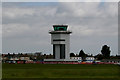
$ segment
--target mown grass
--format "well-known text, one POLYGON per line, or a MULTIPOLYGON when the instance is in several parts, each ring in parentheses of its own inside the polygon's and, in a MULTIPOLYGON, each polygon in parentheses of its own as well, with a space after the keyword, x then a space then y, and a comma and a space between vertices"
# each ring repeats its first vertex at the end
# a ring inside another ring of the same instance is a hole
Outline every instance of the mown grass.
POLYGON ((47 79, 45 78, 57 79, 57 80, 61 78, 64 79, 71 79, 76 78, 77 80, 81 79, 80 78, 85 80, 86 79, 106 79, 104 80, 109 79, 110 80, 114 79, 117 80, 115 79, 120 79, 119 77, 120 75, 119 67, 120 68, 118 65, 101 64, 97 65, 99 64, 94 65, 86 64, 3 64, 2 74, 3 80, 12 79, 12 80, 16 79, 16 80, 20 79, 24 80, 23 79, 27 80, 25 79, 34 79, 32 80, 39 79, 47 79))

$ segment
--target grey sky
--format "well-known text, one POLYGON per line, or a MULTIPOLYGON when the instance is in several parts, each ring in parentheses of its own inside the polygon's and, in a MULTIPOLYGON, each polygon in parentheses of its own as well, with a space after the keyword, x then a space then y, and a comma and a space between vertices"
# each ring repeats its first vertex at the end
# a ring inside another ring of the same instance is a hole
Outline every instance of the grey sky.
POLYGON ((47 32, 52 29, 52 25, 55 24, 68 24, 69 26, 69 30, 72 30, 73 34, 71 36, 71 41, 70 39, 71 44, 71 48, 70 52, 78 53, 82 49, 87 53, 97 54, 101 52, 101 47, 105 44, 109 45, 111 48, 111 54, 117 54, 118 52, 118 6, 117 2, 115 3, 107 3, 101 2, 103 3, 97 2, 84 2, 86 3, 81 2, 77 2, 73 3, 74 2, 52 3, 54 2, 46 3, 32 3, 28 2, 20 3, 8 2, 10 3, 3 3, 3 18, 2 16, 3 24, 3 53, 24 52, 33 52, 40 51, 44 53, 52 53, 52 46, 50 43, 50 36, 47 32))

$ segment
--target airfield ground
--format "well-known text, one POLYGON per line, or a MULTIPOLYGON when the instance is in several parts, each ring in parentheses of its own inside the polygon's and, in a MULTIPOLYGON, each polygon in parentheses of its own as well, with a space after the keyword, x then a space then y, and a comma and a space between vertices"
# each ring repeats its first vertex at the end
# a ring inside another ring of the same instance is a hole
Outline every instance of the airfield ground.
POLYGON ((67 79, 71 80, 69 79, 76 80, 74 79, 80 80, 78 79, 83 80, 81 79, 86 80, 86 79, 90 80, 92 79, 96 80, 100 79, 101 80, 115 80, 120 79, 120 66, 116 65, 108 64, 3 64, 2 67, 2 80, 31 80, 29 79, 36 80, 48 79, 55 80, 53 79, 60 80, 58 79, 63 80, 67 79))

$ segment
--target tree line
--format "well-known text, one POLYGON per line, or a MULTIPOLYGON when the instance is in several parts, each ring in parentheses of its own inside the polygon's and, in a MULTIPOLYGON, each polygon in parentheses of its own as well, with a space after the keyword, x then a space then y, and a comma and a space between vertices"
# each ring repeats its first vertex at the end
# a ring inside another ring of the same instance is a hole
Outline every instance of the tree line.
MULTIPOLYGON (((114 56, 110 56, 111 51, 109 46, 105 45, 103 45, 101 51, 102 52, 94 56, 91 54, 87 54, 83 51, 85 50, 80 50, 79 54, 71 53, 70 52, 70 57, 81 57, 83 61, 84 61, 86 57, 93 57, 97 59, 97 60, 108 59, 120 59, 120 56, 118 55, 114 56)), ((27 56, 25 57, 30 57, 31 60, 35 59, 36 56, 36 60, 50 59, 53 59, 53 55, 51 54, 44 54, 41 52, 38 52, 30 54, 28 53, 24 53, 26 54, 21 53, 15 54, 16 53, 11 54, 9 53, 6 55, 4 56, 9 58, 14 57, 20 57, 25 56, 23 57, 27 56)), ((3 57, 3 54, 2 55, 3 57)))
MULTIPOLYGON (((94 57, 98 60, 106 59, 110 59, 114 57, 112 56, 110 56, 111 51, 109 46, 107 45, 103 45, 101 51, 102 52, 94 56, 91 54, 87 54, 82 50, 80 50, 79 54, 70 53, 70 57, 82 57, 82 60, 85 60, 86 57, 94 57)), ((117 54, 116 57, 113 58, 117 58, 117 54)))

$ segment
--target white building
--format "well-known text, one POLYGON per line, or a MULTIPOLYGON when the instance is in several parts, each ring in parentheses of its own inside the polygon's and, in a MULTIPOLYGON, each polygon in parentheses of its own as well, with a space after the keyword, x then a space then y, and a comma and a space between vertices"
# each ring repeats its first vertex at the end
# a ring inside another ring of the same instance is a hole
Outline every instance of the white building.
MULTIPOLYGON (((80 62, 82 61, 82 57, 70 57, 70 59, 74 60, 78 60, 76 61, 80 62)), ((86 57, 85 61, 86 59, 86 62, 92 62, 96 59, 93 57, 86 57)))

